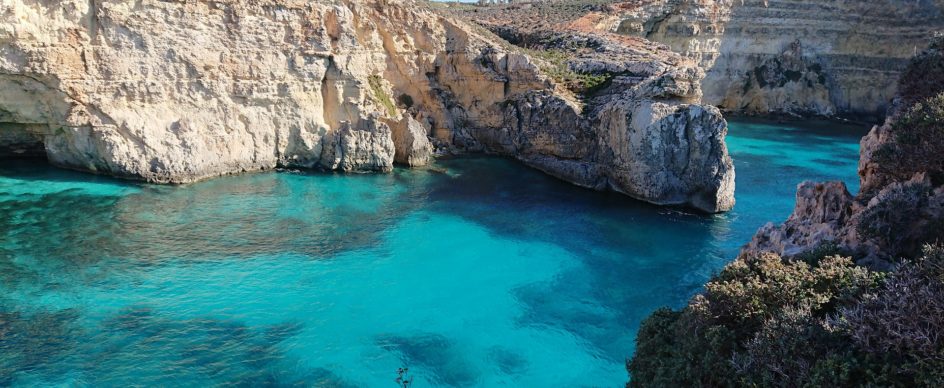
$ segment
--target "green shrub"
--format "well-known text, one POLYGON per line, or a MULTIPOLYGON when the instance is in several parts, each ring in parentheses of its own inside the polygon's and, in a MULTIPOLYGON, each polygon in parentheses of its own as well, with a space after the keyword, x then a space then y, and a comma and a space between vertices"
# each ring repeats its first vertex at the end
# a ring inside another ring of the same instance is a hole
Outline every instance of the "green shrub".
POLYGON ((898 117, 897 121, 892 126, 892 132, 893 140, 882 145, 873 155, 873 159, 880 168, 880 172, 898 180, 908 180, 917 172, 927 172, 935 186, 944 184, 944 125, 944 92, 935 96, 917 103, 898 117))
POLYGON ((926 182, 907 182, 890 186, 883 194, 877 203, 871 204, 860 213, 856 226, 856 230, 860 238, 869 240, 879 245, 883 251, 893 255, 914 255, 927 240, 931 236, 925 236, 925 230, 921 227, 922 209, 927 209, 932 189, 926 182))
POLYGON ((589 94, 608 83, 614 76, 610 74, 596 74, 577 72, 571 69, 569 62, 571 58, 571 54, 561 50, 552 50, 522 49, 524 52, 532 57, 540 59, 537 63, 543 72, 554 80, 576 93, 583 94, 589 94))
POLYGON ((904 262, 885 276, 853 265, 849 259, 831 256, 811 264, 782 261, 771 255, 733 263, 711 281, 704 294, 697 297, 682 311, 659 310, 644 322, 638 334, 636 355, 627 365, 632 379, 628 385, 636 387, 665 386, 780 386, 785 387, 944 386, 944 246, 927 246, 920 258, 904 262))
POLYGON ((927 246, 921 258, 903 263, 888 278, 884 285, 877 292, 865 296, 862 302, 842 309, 836 320, 836 325, 846 332, 858 348, 872 357, 892 366, 889 370, 891 376, 924 386, 944 386, 944 248, 927 246))
POLYGON ((696 296, 683 311, 659 310, 644 322, 638 334, 636 356, 626 365, 632 377, 629 385, 638 387, 661 386, 689 386, 796 385, 816 379, 824 381, 835 372, 852 368, 845 362, 848 343, 830 329, 825 319, 840 306, 855 300, 878 283, 881 276, 853 264, 851 259, 835 256, 822 257, 809 263, 801 261, 786 261, 775 255, 763 255, 756 258, 735 261, 707 284, 704 294, 696 296))
POLYGON ((738 327, 739 338, 755 332, 769 320, 783 315, 786 309, 802 310, 809 309, 815 316, 823 316, 834 309, 836 301, 849 299, 850 295, 857 294, 875 282, 874 276, 863 268, 855 266, 850 258, 834 256, 825 257, 812 264, 800 261, 786 261, 775 255, 767 254, 752 259, 736 261, 728 266, 724 271, 706 285, 706 292, 701 299, 696 298, 693 304, 718 323, 738 327))
POLYGON ((368 77, 368 83, 371 89, 374 99, 384 107, 390 117, 396 117, 396 107, 392 100, 383 87, 383 79, 378 75, 372 75, 368 77))
POLYGON ((724 326, 704 326, 697 321, 697 317, 689 311, 676 312, 666 308, 655 312, 642 323, 637 339, 636 356, 627 363, 627 368, 633 376, 627 387, 674 386, 730 386, 736 384, 737 378, 729 358, 735 349, 736 341, 734 334, 724 326))

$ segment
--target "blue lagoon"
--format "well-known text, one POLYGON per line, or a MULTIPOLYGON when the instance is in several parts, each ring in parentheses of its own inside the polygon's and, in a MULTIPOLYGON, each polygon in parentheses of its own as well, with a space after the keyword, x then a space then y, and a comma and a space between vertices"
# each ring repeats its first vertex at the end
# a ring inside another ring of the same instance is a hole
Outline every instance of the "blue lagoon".
POLYGON ((659 306, 681 307, 765 222, 783 220, 792 211, 795 185, 804 180, 844 180, 855 191, 858 142, 865 129, 828 124, 791 125, 769 122, 731 121, 728 143, 737 168, 737 205, 731 213, 711 215, 647 205, 616 194, 592 192, 559 181, 507 159, 481 156, 439 160, 430 168, 382 174, 330 174, 294 171, 238 175, 177 187, 140 184, 57 169, 32 161, 0 162, 0 386, 36 386, 213 385, 394 386, 397 368, 408 367, 418 386, 621 386, 626 381, 625 360, 632 355, 635 333, 641 320, 659 306))

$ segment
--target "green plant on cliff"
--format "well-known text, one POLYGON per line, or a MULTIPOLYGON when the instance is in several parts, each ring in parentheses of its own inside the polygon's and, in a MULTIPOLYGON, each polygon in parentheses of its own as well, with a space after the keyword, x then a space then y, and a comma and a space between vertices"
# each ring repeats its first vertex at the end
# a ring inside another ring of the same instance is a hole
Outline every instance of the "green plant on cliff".
POLYGON ((851 338, 852 342, 875 361, 895 367, 892 375, 883 382, 893 383, 897 381, 911 382, 926 386, 944 386, 944 250, 940 247, 926 247, 922 256, 915 260, 904 263, 892 272, 882 288, 876 292, 866 295, 860 303, 844 308, 835 320, 838 327, 851 338))
POLYGON ((384 107, 389 116, 396 117, 396 107, 392 100, 383 87, 383 79, 378 75, 372 75, 368 77, 368 83, 371 89, 374 99, 384 107))
POLYGON ((801 261, 786 261, 775 255, 764 255, 753 259, 735 261, 707 284, 705 293, 694 297, 688 307, 679 312, 661 310, 645 321, 640 329, 636 355, 628 365, 632 378, 630 386, 732 386, 756 384, 764 385, 780 380, 808 380, 826 365, 819 365, 820 356, 838 351, 836 335, 827 328, 825 318, 836 311, 837 306, 862 294, 878 282, 879 276, 854 265, 850 259, 836 256, 823 257, 811 264, 801 261), (778 336, 785 331, 790 331, 790 336, 778 336))
POLYGON ((888 274, 875 273, 854 265, 850 259, 836 256, 824 257, 812 264, 798 261, 786 261, 772 254, 734 262, 707 284, 704 294, 697 296, 681 311, 659 310, 646 320, 639 331, 636 356, 626 365, 631 376, 630 387, 675 386, 941 386, 944 382, 944 248, 928 246, 920 257, 902 264, 888 274))
POLYGON ((526 54, 539 59, 538 64, 542 71, 557 82, 563 85, 573 92, 580 94, 587 94, 604 85, 614 77, 610 74, 597 74, 578 72, 571 69, 569 62, 571 55, 564 51, 558 50, 522 49, 526 54))
POLYGON ((886 143, 873 153, 873 159, 884 174, 899 180, 908 180, 917 172, 927 172, 935 186, 944 184, 944 124, 944 92, 931 97, 920 101, 900 115, 892 125, 892 135, 895 140, 886 143))

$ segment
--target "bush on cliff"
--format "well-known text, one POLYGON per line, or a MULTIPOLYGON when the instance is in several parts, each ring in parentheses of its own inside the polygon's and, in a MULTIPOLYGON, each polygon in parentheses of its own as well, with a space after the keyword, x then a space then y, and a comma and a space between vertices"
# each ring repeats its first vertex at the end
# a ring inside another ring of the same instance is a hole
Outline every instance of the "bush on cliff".
POLYGON ((825 320, 837 307, 863 294, 878 283, 878 275, 854 265, 851 259, 835 256, 824 257, 811 263, 800 261, 787 261, 775 255, 764 255, 756 258, 735 261, 708 283, 704 294, 696 296, 686 308, 679 312, 660 310, 644 322, 638 334, 636 355, 628 365, 632 378, 629 386, 732 386, 808 380, 819 370, 829 366, 818 365, 831 359, 827 356, 839 357, 842 350, 837 334, 829 330, 825 320), (780 336, 787 331, 791 336, 780 336))
POLYGON ((913 58, 899 80, 899 94, 907 105, 933 97, 944 91, 944 35, 933 38, 928 48, 913 58))
POLYGON ((881 200, 869 202, 860 213, 855 227, 859 237, 872 242, 882 247, 882 251, 891 256, 900 256, 913 257, 920 254, 924 243, 944 241, 944 217, 933 203, 935 189, 925 180, 913 180, 890 185, 881 191, 877 197, 881 200))
POLYGON ((631 378, 630 387, 680 386, 944 386, 944 247, 928 247, 920 259, 905 262, 886 276, 855 266, 849 258, 827 256, 811 264, 799 261, 786 261, 772 255, 734 262, 707 284, 704 294, 697 296, 681 311, 659 310, 646 320, 639 331, 636 355, 627 365, 631 378))
POLYGON ((561 84, 573 92, 579 94, 587 94, 592 92, 606 83, 613 77, 608 74, 594 74, 578 72, 571 69, 569 62, 572 54, 560 50, 524 49, 523 51, 532 57, 541 59, 538 63, 542 71, 556 82, 561 84))
MULTIPOLYGON (((927 386, 944 386, 944 249, 927 247, 923 255, 916 260, 904 263, 892 272, 882 288, 863 297, 860 303, 842 308, 834 324, 850 337, 856 347, 875 359, 896 367, 893 375, 897 380, 927 386)), ((892 383, 896 381, 887 378, 884 382, 892 383)))
POLYGON ((886 143, 873 154, 873 160, 881 167, 881 172, 900 181, 909 180, 916 172, 927 172, 934 186, 944 185, 944 124, 944 92, 920 101, 900 115, 892 127, 891 133, 893 140, 886 143))

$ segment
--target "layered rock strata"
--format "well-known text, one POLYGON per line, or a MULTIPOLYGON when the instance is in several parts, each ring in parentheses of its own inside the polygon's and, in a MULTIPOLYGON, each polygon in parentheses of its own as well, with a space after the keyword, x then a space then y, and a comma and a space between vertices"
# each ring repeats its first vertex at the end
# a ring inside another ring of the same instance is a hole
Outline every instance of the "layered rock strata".
POLYGON ((768 224, 760 230, 742 251, 742 256, 755 257, 764 252, 773 252, 788 257, 800 255, 819 248, 837 249, 858 257, 861 263, 879 267, 886 266, 899 257, 914 257, 925 243, 939 242, 944 236, 944 157, 941 153, 944 143, 940 136, 944 131, 944 72, 926 73, 926 69, 944 69, 944 39, 938 39, 928 50, 915 58, 905 72, 901 83, 908 92, 898 99, 899 104, 883 125, 876 126, 861 141, 859 171, 861 186, 858 195, 852 196, 841 182, 817 183, 806 182, 799 185, 794 213, 781 225, 768 224), (920 83, 925 87, 914 87, 920 83))
POLYGON ((614 17, 606 27, 620 33, 642 36, 670 45, 672 49, 698 61, 707 74, 703 82, 704 102, 729 110, 757 114, 776 113, 883 117, 897 90, 897 81, 909 58, 921 49, 934 32, 944 30, 944 3, 937 1, 884 0, 880 1, 805 0, 638 0, 618 4, 612 8, 614 17))
MULTIPOLYGON (((553 134, 555 144, 570 143, 571 147, 551 149, 545 139, 538 149, 510 152, 527 163, 551 174, 585 187, 614 190, 658 204, 685 204, 709 211, 729 210, 734 204, 734 169, 725 144, 726 123, 716 108, 697 104, 701 97, 700 80, 704 75, 694 62, 673 52, 666 46, 643 39, 598 31, 589 26, 573 23, 568 14, 546 13, 556 10, 554 2, 515 5, 556 23, 529 23, 513 17, 518 14, 500 9, 495 12, 454 12, 462 18, 483 26, 513 43, 538 54, 535 64, 553 74, 564 72, 576 76, 602 77, 605 81, 589 90, 581 90, 576 93, 556 89, 558 97, 540 93, 529 93, 526 99, 505 109, 504 120, 528 136, 538 128, 581 128, 578 132, 553 134)), ((473 140, 490 149, 510 149, 530 144, 514 139, 499 126, 477 130, 473 140)))
MULTIPOLYGON (((40 142, 49 161, 60 166, 157 182, 184 183, 229 173, 287 166, 355 171, 389 171, 395 162, 413 166, 427 164, 431 149, 423 136, 460 148, 511 155, 551 174, 583 186, 615 190, 652 203, 688 205, 710 212, 729 210, 733 203, 733 167, 723 142, 726 125, 717 109, 697 105, 697 68, 675 68, 683 59, 665 50, 639 50, 639 56, 611 62, 651 70, 623 81, 626 87, 588 105, 576 100, 543 74, 531 58, 464 23, 433 12, 409 0, 343 0, 316 2, 289 0, 164 2, 160 1, 13 0, 0 11, 0 126, 4 149, 35 150, 40 142)), ((639 47, 651 46, 639 39, 639 47)))
POLYGON ((613 33, 644 38, 666 44, 674 51, 697 62, 706 74, 702 82, 703 102, 730 111, 752 114, 774 114, 867 117, 880 121, 897 91, 896 82, 908 59, 919 51, 934 33, 944 30, 944 2, 933 0, 883 0, 879 1, 811 0, 635 0, 616 2, 597 0, 545 0, 547 1, 493 5, 463 12, 511 41, 544 28, 565 31, 573 26, 600 34, 613 33))

